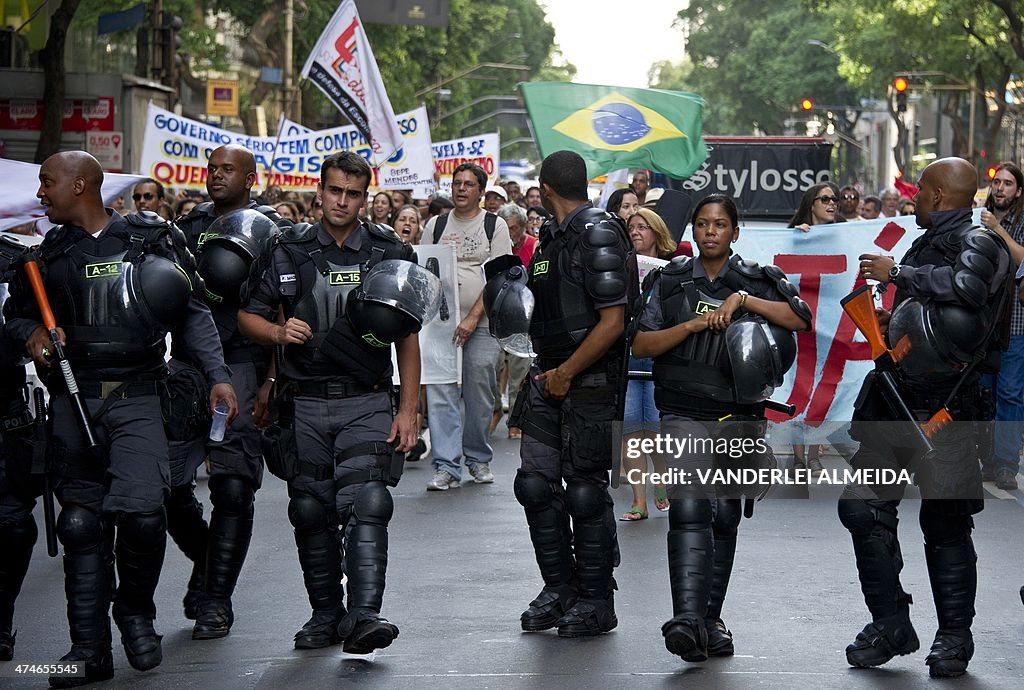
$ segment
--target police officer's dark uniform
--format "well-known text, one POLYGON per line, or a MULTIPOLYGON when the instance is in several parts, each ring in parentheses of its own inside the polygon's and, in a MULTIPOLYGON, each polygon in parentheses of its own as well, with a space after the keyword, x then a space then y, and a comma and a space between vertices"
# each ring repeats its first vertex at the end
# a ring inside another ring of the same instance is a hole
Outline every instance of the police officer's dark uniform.
MULTIPOLYGON (((167 444, 158 389, 166 375, 165 336, 170 327, 178 327, 190 352, 212 385, 230 381, 211 314, 192 291, 202 288, 179 230, 149 211, 123 218, 109 208, 107 225, 95 235, 70 224, 50 230, 38 251, 46 289, 58 325, 67 333, 66 350, 102 447, 101 458, 88 451, 63 380, 55 370, 47 372, 52 414, 51 448, 55 493, 62 506, 56 529, 65 549, 64 566, 72 649, 62 660, 85 662, 86 678, 51 678, 51 685, 71 685, 113 676, 108 610, 111 602, 130 664, 142 671, 158 666, 162 658, 159 636, 154 631, 155 605, 153 599, 165 551, 166 519, 163 505, 170 488, 167 444), (115 556, 119 583, 113 592, 115 556)), ((38 309, 26 281, 11 283, 11 298, 7 301, 5 334, 23 346, 40 324, 38 309)))
MULTIPOLYGON (((902 365, 897 381, 902 398, 921 422, 945 405, 958 380, 961 388, 947 405, 955 420, 930 438, 936 453, 925 458, 904 428, 892 423, 899 418, 883 397, 874 372, 868 376, 858 399, 851 436, 862 445, 851 461, 853 468, 909 469, 921 491, 920 521, 939 628, 927 660, 931 676, 956 676, 965 672, 974 648, 971 630, 977 585, 976 556, 971 537, 972 515, 984 509, 974 420, 988 418, 984 396, 977 386, 979 370, 998 368, 998 352, 991 352, 991 326, 1002 320, 999 305, 1006 305, 1010 258, 1007 249, 997 235, 972 224, 970 209, 930 211, 931 225, 888 275, 897 288, 888 337, 892 347, 897 325, 918 303, 936 317, 948 309, 973 315, 964 322, 942 329, 941 336, 952 340, 975 339, 975 351, 987 359, 965 373, 916 375, 902 365)), ((857 667, 876 666, 918 649, 919 642, 909 617, 910 595, 903 590, 899 577, 903 562, 897 534, 898 508, 905 487, 848 485, 837 507, 842 524, 851 531, 862 592, 873 619, 846 650, 848 662, 857 667)), ((907 354, 907 364, 929 349, 925 338, 907 354)))
MULTIPOLYGON (((733 565, 742 506, 739 495, 755 487, 699 486, 696 470, 740 465, 764 468, 774 461, 757 451, 740 460, 704 451, 666 460, 667 466, 687 473, 689 485, 679 482, 669 486, 668 562, 674 617, 662 627, 667 649, 688 661, 703 661, 710 657, 734 654, 733 636, 720 617, 733 565)), ((688 336, 679 344, 654 359, 655 402, 662 416, 662 433, 677 439, 764 438, 764 402, 740 402, 724 332, 706 329, 688 336)), ((775 266, 762 266, 732 254, 713 279, 708 277, 701 260, 681 256, 648 277, 644 311, 637 326, 641 332, 669 329, 720 307, 732 294, 741 294, 741 306, 749 296, 788 304, 794 313, 810 327, 812 314, 784 273, 775 266)), ((732 316, 733 329, 748 312, 742 305, 732 316)), ((782 338, 776 339, 777 346, 784 345, 782 338)), ((789 342, 793 355, 795 343, 789 342)))
MULTIPOLYGON (((12 659, 16 634, 13 627, 14 605, 28 568, 38 531, 36 523, 32 515, 38 494, 36 483, 31 475, 33 455, 29 435, 33 420, 29 409, 23 351, 17 350, 12 342, 0 336, 0 556, 0 661, 12 659)), ((4 244, 0 249, 0 304, 6 295, 7 272, 21 255, 22 249, 4 244)))
POLYGON ((557 627, 560 637, 596 636, 617 626, 614 609, 612 572, 619 559, 612 499, 607 490, 612 459, 612 425, 617 416, 625 353, 625 334, 602 355, 599 360, 574 378, 567 396, 561 402, 544 396, 544 384, 535 380, 537 374, 556 368, 570 358, 598 322, 600 309, 626 305, 626 313, 639 290, 635 253, 620 220, 586 202, 567 215, 560 224, 550 219, 541 230, 539 247, 528 266, 529 285, 536 302, 529 331, 537 359, 525 381, 509 423, 522 429, 521 465, 514 482, 515 496, 523 504, 544 588, 520 618, 523 630, 536 631, 557 627))
MULTIPOLYGON (((270 348, 254 343, 240 334, 238 328, 239 288, 233 285, 225 285, 227 269, 218 265, 215 257, 209 262, 200 261, 199 271, 205 282, 204 298, 216 325, 239 404, 239 413, 220 442, 209 441, 204 432, 199 438, 170 444, 171 494, 167 502, 168 533, 186 556, 194 562, 184 601, 185 617, 196 620, 193 639, 213 639, 227 635, 234 620, 231 599, 251 540, 255 494, 262 482, 263 466, 258 429, 253 425, 252 413, 258 391, 267 374, 270 360, 270 348), (207 457, 210 463, 210 499, 213 506, 209 526, 203 516, 203 508, 194 495, 196 471, 207 457)), ((184 234, 189 250, 198 258, 217 219, 213 202, 204 202, 176 222, 184 234)), ((172 341, 171 370, 196 365, 179 338, 172 341)), ((273 209, 251 201, 244 208, 258 211, 275 223, 289 225, 273 209)), ((254 257, 253 275, 261 275, 269 256, 269 244, 262 256, 254 257)))
POLYGON ((294 449, 300 473, 289 481, 289 511, 313 617, 295 634, 295 648, 320 648, 343 641, 346 653, 366 653, 389 644, 399 630, 380 616, 387 560, 387 526, 393 514, 393 502, 387 484, 398 480, 391 475, 392 448, 386 443, 393 419, 391 392, 391 348, 370 346, 351 328, 345 311, 352 308, 352 295, 368 269, 385 259, 415 260, 412 249, 387 227, 360 222, 340 247, 323 226, 301 224, 279 235, 269 267, 244 310, 274 322, 281 306, 286 319, 294 317, 308 323, 314 336, 303 345, 285 345, 277 374, 277 390, 284 398, 281 423, 294 426, 294 449), (343 572, 347 576, 348 610, 344 607, 341 583, 343 572))

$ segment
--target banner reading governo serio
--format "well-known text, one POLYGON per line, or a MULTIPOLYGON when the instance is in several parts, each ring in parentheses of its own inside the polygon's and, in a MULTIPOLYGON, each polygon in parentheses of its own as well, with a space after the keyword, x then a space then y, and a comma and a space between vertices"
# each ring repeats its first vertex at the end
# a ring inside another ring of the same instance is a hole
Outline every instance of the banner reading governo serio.
POLYGON ((451 195, 452 174, 457 166, 464 163, 473 163, 481 166, 487 174, 489 184, 495 184, 499 178, 500 158, 500 137, 498 133, 489 133, 475 136, 440 142, 433 144, 433 152, 435 171, 438 177, 438 188, 451 195))
MULTIPOLYGON (((356 152, 369 162, 373 157, 368 141, 352 126, 315 131, 297 131, 281 138, 252 136, 226 130, 178 115, 151 104, 148 110, 140 167, 143 174, 175 187, 201 188, 205 186, 209 154, 223 144, 240 144, 254 153, 257 165, 257 188, 276 185, 287 191, 314 191, 319 181, 321 162, 329 155, 346 150, 356 152)), ((386 162, 374 170, 370 189, 414 189, 424 196, 433 188, 433 160, 426 108, 421 108, 397 116, 396 121, 406 144, 386 162)))

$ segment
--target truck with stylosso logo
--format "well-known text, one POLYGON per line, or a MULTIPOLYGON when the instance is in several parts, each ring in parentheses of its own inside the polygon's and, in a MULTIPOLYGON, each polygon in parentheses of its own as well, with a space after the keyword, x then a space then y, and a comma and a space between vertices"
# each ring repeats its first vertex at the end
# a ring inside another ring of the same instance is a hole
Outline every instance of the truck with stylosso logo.
POLYGON ((704 136, 710 157, 686 180, 678 180, 655 174, 655 184, 685 192, 693 203, 710 194, 724 194, 733 198, 740 210, 745 224, 773 224, 788 221, 799 205, 804 192, 813 185, 830 179, 831 142, 823 138, 782 136, 704 136))

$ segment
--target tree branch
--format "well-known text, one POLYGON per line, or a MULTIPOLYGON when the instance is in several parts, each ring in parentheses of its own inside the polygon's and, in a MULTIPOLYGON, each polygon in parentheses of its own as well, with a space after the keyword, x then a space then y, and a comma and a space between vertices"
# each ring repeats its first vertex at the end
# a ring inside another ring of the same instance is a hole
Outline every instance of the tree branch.
POLYGON ((1018 57, 1024 61, 1024 21, 1021 16, 1019 6, 1015 0, 988 0, 1004 13, 1010 25, 1010 43, 1018 57))

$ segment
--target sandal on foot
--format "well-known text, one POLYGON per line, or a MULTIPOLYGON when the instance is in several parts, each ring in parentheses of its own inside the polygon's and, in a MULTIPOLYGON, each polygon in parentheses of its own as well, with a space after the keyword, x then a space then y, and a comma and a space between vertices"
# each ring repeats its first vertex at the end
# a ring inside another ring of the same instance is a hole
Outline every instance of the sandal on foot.
POLYGON ((621 521, 636 521, 648 519, 648 513, 639 508, 631 508, 624 513, 619 519, 621 521))
POLYGON ((670 504, 667 494, 667 489, 664 487, 656 487, 654 491, 655 499, 655 506, 658 511, 665 512, 669 510, 670 504))

